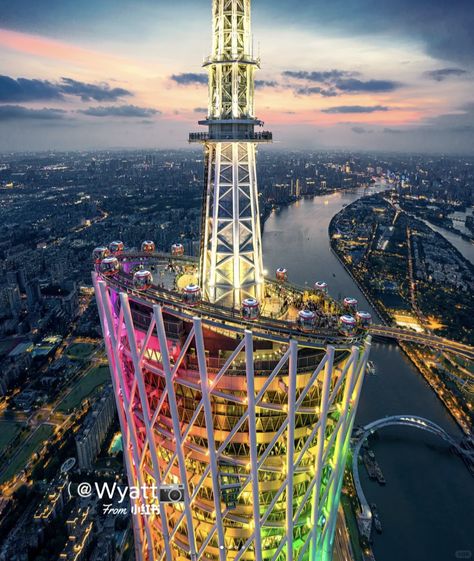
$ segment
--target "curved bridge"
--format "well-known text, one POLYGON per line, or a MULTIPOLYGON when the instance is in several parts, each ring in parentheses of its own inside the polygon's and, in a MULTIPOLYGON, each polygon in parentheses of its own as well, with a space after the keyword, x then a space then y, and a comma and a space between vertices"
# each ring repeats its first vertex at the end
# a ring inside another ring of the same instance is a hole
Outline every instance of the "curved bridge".
POLYGON ((372 524, 372 512, 364 493, 360 481, 358 459, 363 444, 368 437, 378 430, 390 426, 402 425, 419 429, 437 436, 455 448, 458 453, 467 457, 474 461, 474 452, 462 448, 457 440, 449 434, 441 427, 435 423, 425 418, 413 415, 397 415, 383 418, 370 423, 362 428, 362 433, 358 436, 353 446, 353 450, 352 469, 354 482, 361 508, 361 512, 358 518, 361 532, 369 538, 372 524))

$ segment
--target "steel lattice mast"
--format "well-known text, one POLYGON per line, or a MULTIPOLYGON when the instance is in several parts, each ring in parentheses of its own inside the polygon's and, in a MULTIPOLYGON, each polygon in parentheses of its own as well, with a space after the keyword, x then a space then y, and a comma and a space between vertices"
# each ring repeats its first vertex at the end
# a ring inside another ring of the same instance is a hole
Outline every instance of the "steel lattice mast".
POLYGON ((255 117, 254 102, 254 74, 260 63, 253 55, 250 12, 250 0, 213 0, 213 32, 212 55, 204 62, 209 74, 209 97, 208 118, 200 123, 209 127, 208 133, 191 133, 190 142, 204 142, 206 166, 206 199, 203 218, 200 275, 202 291, 210 301, 219 302, 237 307, 244 297, 261 297, 264 282, 256 168, 256 147, 258 142, 271 142, 272 134, 267 132, 255 133, 255 127, 264 124, 255 117))

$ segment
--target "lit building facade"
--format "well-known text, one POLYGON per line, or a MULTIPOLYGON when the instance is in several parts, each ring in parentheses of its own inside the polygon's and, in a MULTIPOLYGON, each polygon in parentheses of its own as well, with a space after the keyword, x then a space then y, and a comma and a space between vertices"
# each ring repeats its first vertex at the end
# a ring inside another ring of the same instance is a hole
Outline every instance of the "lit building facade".
POLYGON ((114 402, 112 389, 109 385, 92 406, 84 420, 78 433, 75 438, 78 467, 81 470, 91 470, 109 430, 115 416, 114 402))
POLYGON ((190 136, 205 143, 207 178, 201 254, 199 263, 175 251, 170 256, 125 248, 113 270, 97 263, 93 278, 123 438, 124 458, 130 485, 139 487, 184 484, 184 502, 168 505, 143 492, 141 498, 132 500, 137 561, 327 561, 331 560, 337 512, 349 442, 370 349, 370 339, 360 326, 349 336, 341 333, 338 321, 344 310, 323 291, 301 291, 287 282, 287 275, 277 275, 277 281, 263 278, 255 157, 257 140, 272 138, 269 133, 254 133, 253 76, 257 64, 250 49, 250 0, 213 0, 213 54, 206 62, 210 77, 209 132, 190 136), (142 283, 143 270, 152 271, 158 282, 142 283), (176 277, 165 286, 171 271, 176 277))

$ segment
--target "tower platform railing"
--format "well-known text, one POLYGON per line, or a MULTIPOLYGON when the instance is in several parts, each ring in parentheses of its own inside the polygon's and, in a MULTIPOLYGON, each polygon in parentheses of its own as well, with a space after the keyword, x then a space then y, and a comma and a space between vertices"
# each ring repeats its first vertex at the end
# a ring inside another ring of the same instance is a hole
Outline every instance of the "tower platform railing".
POLYGON ((237 136, 234 134, 221 133, 197 132, 189 134, 189 142, 192 143, 215 142, 229 141, 240 142, 250 142, 269 143, 273 142, 273 133, 269 131, 261 131, 263 132, 246 133, 241 136, 237 136))
POLYGON ((252 55, 248 54, 239 54, 236 56, 227 56, 223 55, 217 56, 212 55, 204 58, 203 63, 203 68, 212 64, 229 64, 233 63, 246 64, 256 65, 259 69, 260 67, 261 60, 258 56, 257 58, 252 55))

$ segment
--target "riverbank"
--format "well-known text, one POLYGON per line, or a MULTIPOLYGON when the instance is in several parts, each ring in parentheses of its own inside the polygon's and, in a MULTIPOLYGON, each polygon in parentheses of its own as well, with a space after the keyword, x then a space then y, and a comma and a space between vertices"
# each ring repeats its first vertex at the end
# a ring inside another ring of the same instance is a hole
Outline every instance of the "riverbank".
MULTIPOLYGON (((467 414, 463 415, 459 413, 459 407, 453 408, 453 404, 448 402, 448 399, 457 404, 457 398, 451 394, 449 387, 432 373, 421 356, 419 351, 415 345, 402 342, 398 342, 399 347, 423 377, 443 405, 466 436, 470 434, 470 420, 467 414)), ((344 255, 338 251, 333 235, 336 229, 335 225, 340 217, 353 205, 358 201, 356 201, 344 208, 331 219, 328 230, 330 247, 332 251, 351 278, 386 325, 392 325, 394 320, 389 313, 381 304, 381 303, 373 298, 368 288, 360 278, 354 272, 344 257, 344 255)), ((453 250, 460 255, 458 250, 453 247, 453 250)), ((436 235, 434 231, 432 235, 436 235)))

